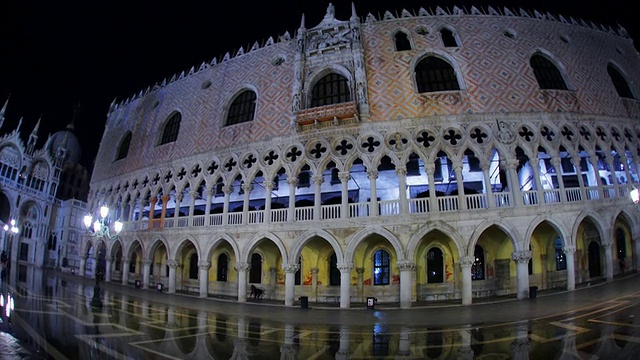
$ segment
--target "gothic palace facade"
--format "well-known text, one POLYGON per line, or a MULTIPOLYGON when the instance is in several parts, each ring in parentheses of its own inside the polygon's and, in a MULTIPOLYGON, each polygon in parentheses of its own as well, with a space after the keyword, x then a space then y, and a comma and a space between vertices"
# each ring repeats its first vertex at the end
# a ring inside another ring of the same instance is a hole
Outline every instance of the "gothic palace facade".
POLYGON ((89 276, 94 269, 94 249, 104 248, 106 281, 153 287, 160 282, 168 292, 186 292, 206 296, 230 296, 246 302, 251 284, 265 290, 265 297, 293 306, 301 296, 346 308, 369 297, 410 308, 414 302, 456 299, 470 305, 476 297, 506 295, 528 298, 531 287, 572 290, 580 283, 612 280, 615 275, 637 270, 640 263, 640 230, 637 211, 628 194, 638 181, 640 57, 626 31, 558 15, 503 9, 423 9, 360 18, 353 6, 349 20, 338 20, 330 4, 321 23, 308 29, 303 16, 298 30, 199 65, 111 105, 92 178, 88 206, 94 210, 104 203, 112 209, 108 219, 124 221, 124 229, 115 240, 86 236, 79 267, 89 276))

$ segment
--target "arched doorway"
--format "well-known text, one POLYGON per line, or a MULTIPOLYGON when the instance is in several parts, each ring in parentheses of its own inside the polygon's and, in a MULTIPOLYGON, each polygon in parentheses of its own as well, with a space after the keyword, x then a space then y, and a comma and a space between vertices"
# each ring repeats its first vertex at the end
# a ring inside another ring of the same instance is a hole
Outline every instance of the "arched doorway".
POLYGON ((601 276, 600 252, 600 248, 598 243, 594 241, 589 243, 588 250, 589 272, 589 277, 592 278, 601 276))

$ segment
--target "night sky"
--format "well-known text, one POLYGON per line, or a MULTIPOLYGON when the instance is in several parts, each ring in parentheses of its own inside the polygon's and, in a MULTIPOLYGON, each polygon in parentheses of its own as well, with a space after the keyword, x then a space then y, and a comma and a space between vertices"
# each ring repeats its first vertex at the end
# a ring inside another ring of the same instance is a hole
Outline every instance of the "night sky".
MULTIPOLYGON (((10 97, 5 123, 0 133, 14 128, 23 116, 22 132, 27 135, 41 116, 40 139, 43 144, 49 134, 64 129, 75 116, 75 130, 83 147, 83 161, 86 166, 92 163, 102 135, 109 105, 115 98, 119 102, 162 80, 182 71, 223 56, 227 52, 234 54, 241 45, 245 50, 257 41, 262 45, 271 35, 274 39, 288 31, 293 37, 304 12, 307 29, 316 26, 325 14, 329 1, 306 0, 266 1, 149 1, 145 0, 121 1, 48 1, 38 2, 6 0, 0 2, 0 106, 10 97)), ((404 8, 416 13, 421 6, 427 9, 477 6, 484 9, 488 5, 501 10, 505 5, 510 9, 534 10, 589 20, 616 28, 618 23, 628 30, 638 49, 640 38, 640 25, 627 1, 579 1, 564 0, 542 1, 468 1, 362 0, 353 2, 361 19, 370 12, 377 15, 387 10, 397 14, 404 8)), ((337 20, 348 20, 351 12, 351 1, 334 1, 337 20)))

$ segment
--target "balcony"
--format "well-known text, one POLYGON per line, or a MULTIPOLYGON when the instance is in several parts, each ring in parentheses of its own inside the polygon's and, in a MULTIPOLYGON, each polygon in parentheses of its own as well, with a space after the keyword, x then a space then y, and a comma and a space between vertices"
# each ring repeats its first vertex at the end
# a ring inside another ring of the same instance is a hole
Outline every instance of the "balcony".
POLYGON ((356 101, 350 101, 348 102, 340 103, 322 106, 301 110, 296 115, 296 123, 301 131, 308 130, 314 128, 319 128, 339 125, 358 121, 358 113, 356 101))

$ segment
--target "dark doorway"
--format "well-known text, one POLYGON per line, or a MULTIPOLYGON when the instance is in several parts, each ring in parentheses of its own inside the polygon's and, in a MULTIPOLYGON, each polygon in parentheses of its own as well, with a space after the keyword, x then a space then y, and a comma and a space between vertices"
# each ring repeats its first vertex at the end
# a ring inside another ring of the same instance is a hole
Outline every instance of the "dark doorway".
POLYGON ((598 277, 601 276, 600 252, 600 248, 597 242, 593 241, 589 245, 588 250, 589 274, 590 278, 598 277))

